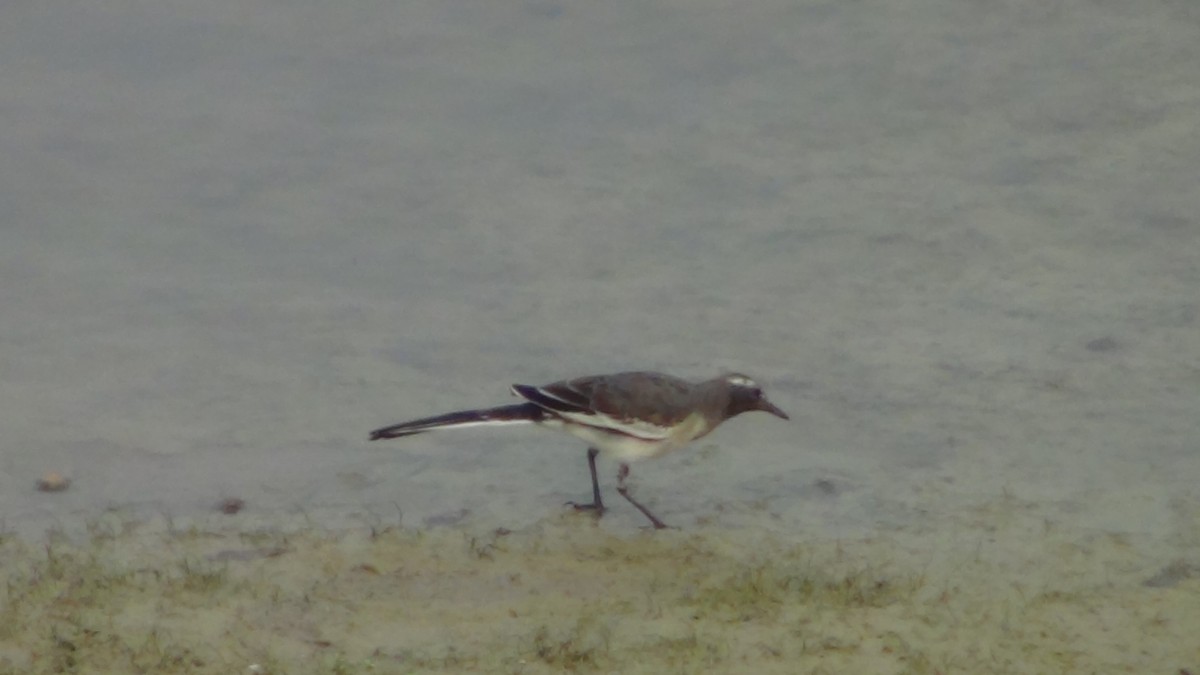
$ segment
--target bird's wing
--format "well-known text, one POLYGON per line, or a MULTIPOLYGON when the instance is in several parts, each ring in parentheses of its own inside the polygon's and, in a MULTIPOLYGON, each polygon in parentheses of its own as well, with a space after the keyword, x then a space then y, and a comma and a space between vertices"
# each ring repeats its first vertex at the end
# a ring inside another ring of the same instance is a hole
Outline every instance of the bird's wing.
POLYGON ((591 376, 561 381, 542 386, 514 385, 513 391, 527 400, 566 420, 601 430, 648 440, 662 440, 670 437, 674 427, 692 411, 687 395, 689 384, 676 378, 655 373, 634 372, 603 376, 591 376))

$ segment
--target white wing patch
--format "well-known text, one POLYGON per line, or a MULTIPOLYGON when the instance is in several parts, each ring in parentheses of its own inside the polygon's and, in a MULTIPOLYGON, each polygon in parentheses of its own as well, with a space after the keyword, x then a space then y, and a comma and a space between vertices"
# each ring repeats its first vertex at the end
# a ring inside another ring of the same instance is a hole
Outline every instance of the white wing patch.
POLYGON ((671 436, 672 429, 648 422, 639 420, 623 421, 598 412, 590 413, 558 412, 558 416, 575 423, 610 433, 617 433, 652 442, 666 440, 671 436))
POLYGON ((537 392, 546 397, 554 400, 559 401, 568 406, 575 407, 579 405, 577 402, 572 402, 561 396, 556 394, 552 390, 545 388, 540 387, 536 388, 537 392))

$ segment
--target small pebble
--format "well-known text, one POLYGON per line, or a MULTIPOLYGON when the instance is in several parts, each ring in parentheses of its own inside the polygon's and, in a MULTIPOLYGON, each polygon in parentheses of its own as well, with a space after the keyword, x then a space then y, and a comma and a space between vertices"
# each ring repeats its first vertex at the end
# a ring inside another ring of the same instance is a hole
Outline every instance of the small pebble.
POLYGON ((55 471, 48 471, 38 480, 36 486, 39 491, 46 492, 60 492, 65 490, 69 487, 71 483, 70 479, 55 471))

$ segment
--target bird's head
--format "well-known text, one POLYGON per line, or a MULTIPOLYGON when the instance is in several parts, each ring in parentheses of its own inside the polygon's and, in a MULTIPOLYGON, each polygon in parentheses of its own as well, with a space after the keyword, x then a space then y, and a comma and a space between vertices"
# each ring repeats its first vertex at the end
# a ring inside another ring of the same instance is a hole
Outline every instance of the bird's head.
POLYGON ((766 412, 786 420, 790 417, 767 399, 759 385, 750 377, 736 373, 731 373, 722 377, 729 391, 729 402, 726 412, 726 417, 729 418, 745 412, 757 410, 766 412))

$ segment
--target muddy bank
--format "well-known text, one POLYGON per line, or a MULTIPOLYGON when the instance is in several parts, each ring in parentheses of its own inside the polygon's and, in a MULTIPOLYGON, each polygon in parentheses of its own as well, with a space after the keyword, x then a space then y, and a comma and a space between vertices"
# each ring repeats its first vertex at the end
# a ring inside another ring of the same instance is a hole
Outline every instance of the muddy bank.
POLYGON ((1155 560, 1122 536, 1069 534, 1049 528, 1034 536, 1002 517, 983 530, 949 532, 940 543, 917 548, 892 535, 861 540, 790 543, 750 530, 703 529, 616 534, 572 513, 517 531, 472 528, 470 523, 434 530, 177 529, 101 518, 86 539, 52 535, 43 543, 9 537, 3 544, 4 593, 0 621, 0 667, 5 672, 307 673, 426 672, 628 672, 903 673, 1175 672, 1200 666, 1195 636, 1200 633, 1200 574, 1194 561, 1155 560))

